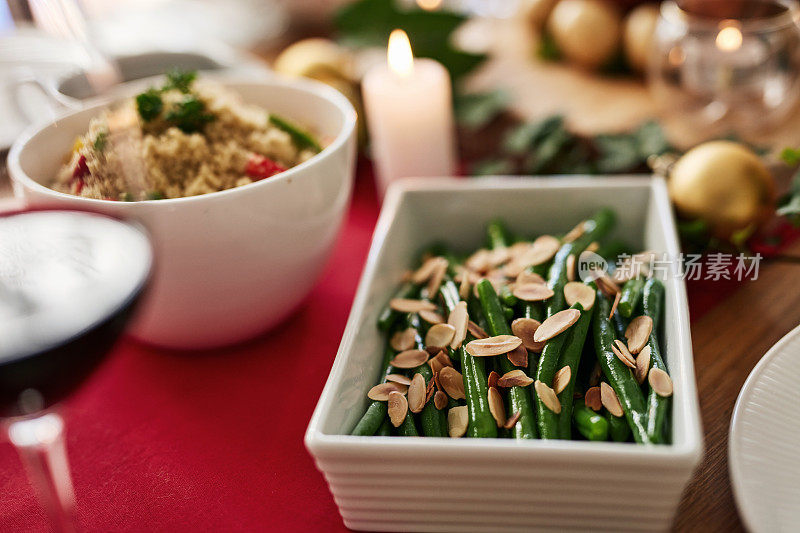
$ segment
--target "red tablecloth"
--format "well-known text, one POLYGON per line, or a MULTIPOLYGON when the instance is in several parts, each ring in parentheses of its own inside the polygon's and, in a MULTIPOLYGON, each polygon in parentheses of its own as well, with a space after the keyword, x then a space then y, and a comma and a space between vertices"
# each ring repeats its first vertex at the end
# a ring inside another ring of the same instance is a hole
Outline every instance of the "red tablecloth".
MULTIPOLYGON (((276 331, 239 347, 203 353, 178 353, 151 348, 129 340, 121 341, 108 361, 83 389, 65 404, 68 449, 78 501, 78 515, 81 527, 91 531, 183 531, 212 530, 336 531, 344 529, 331 495, 302 443, 304 432, 337 350, 366 255, 378 209, 370 174, 362 172, 357 182, 353 203, 337 249, 322 279, 302 309, 276 331)), ((15 452, 7 442, 0 445, 0 531, 46 531, 47 523, 15 452)), ((703 311, 712 300, 699 298, 692 311, 703 311)))

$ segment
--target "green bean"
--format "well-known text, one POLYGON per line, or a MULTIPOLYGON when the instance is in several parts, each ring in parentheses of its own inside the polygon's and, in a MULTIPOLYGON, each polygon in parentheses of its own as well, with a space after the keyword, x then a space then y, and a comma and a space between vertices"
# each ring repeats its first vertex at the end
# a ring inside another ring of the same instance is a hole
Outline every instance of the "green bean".
POLYGON ((579 400, 575 402, 575 406, 571 417, 575 424, 576 429, 587 439, 591 441, 603 441, 607 440, 609 427, 606 419, 591 409, 586 407, 583 400, 579 400))
POLYGON ((610 310, 611 304, 599 290, 596 295, 596 309, 593 320, 593 334, 596 353, 602 369, 606 378, 616 393, 624 412, 626 418, 636 441, 642 443, 651 443, 652 441, 646 430, 646 407, 644 395, 630 368, 620 361, 613 352, 611 348, 615 339, 614 329, 608 317, 610 310))
MULTIPOLYGON (((426 403, 418 415, 423 436, 444 437, 448 436, 448 430, 446 417, 446 413, 442 410, 437 409, 432 396, 426 403)), ((426 362, 413 369, 413 374, 418 374, 422 375, 426 385, 434 378, 433 373, 430 367, 426 362)), ((420 330, 420 321, 417 315, 414 314, 410 324, 417 329, 418 333, 415 338, 415 348, 421 350, 425 350, 424 342, 420 330)))
MULTIPOLYGON (((536 438, 536 428, 530 394, 527 387, 515 386, 508 391, 508 412, 513 413, 520 412, 520 417, 513 429, 513 436, 518 439, 531 439, 536 438)), ((478 297, 485 317, 487 321, 489 334, 493 336, 502 335, 513 335, 503 313, 501 305, 492 285, 488 280, 484 279, 477 284, 478 297)), ((495 362, 503 375, 517 368, 509 361, 507 356, 502 355, 497 357, 495 362)))
MULTIPOLYGON (((588 310, 582 310, 580 319, 570 329, 570 335, 562 352, 559 364, 559 368, 570 367, 570 381, 558 396, 561 404, 561 413, 558 420, 560 439, 571 439, 571 424, 575 385, 577 378, 580 361, 594 309, 593 307, 588 310)), ((595 288, 592 282, 591 287, 595 288)))
MULTIPOLYGON (((469 335, 457 352, 460 363, 465 392, 465 399, 468 410, 469 421, 466 436, 477 438, 492 438, 497 436, 497 426, 489 408, 488 395, 487 376, 483 359, 471 356, 465 349, 466 342, 473 340, 473 336, 469 335)), ((454 283, 450 280, 446 280, 439 289, 448 312, 452 312, 459 301, 458 291, 454 283)), ((473 302, 472 297, 468 303, 470 318, 478 323, 483 321, 477 302, 473 302)))
POLYGON ((621 292, 621 297, 618 306, 618 310, 623 317, 630 318, 641 300, 642 292, 645 282, 644 278, 638 277, 625 282, 621 292))
POLYGON ((624 341, 625 339, 625 332, 628 325, 628 321, 619 314, 621 313, 615 312, 612 318, 612 324, 617 338, 624 341))
POLYGON ((415 437, 420 435, 416 427, 413 414, 409 409, 404 420, 395 430, 399 436, 415 437))
POLYGON ((609 435, 611 439, 616 442, 625 442, 628 440, 631 433, 630 427, 627 422, 624 416, 622 417, 616 417, 606 410, 605 415, 606 420, 608 421, 609 435))
MULTIPOLYGON (((363 436, 370 435, 374 435, 387 415, 387 403, 384 401, 372 400, 366 411, 351 433, 351 435, 363 436)), ((385 377, 390 374, 395 373, 397 370, 388 363, 393 358, 396 353, 390 346, 387 346, 384 355, 382 366, 383 370, 379 383, 385 381, 385 377)))
POLYGON ((487 239, 489 248, 502 248, 508 246, 508 243, 512 241, 511 235, 504 222, 498 218, 489 222, 487 226, 487 239))
POLYGON ((381 424, 378 430, 375 434, 377 436, 391 436, 391 424, 388 418, 384 418, 384 420, 381 424))
MULTIPOLYGON (((651 351, 650 358, 650 368, 658 368, 666 372, 667 368, 661 355, 657 332, 660 325, 664 295, 664 286, 658 279, 651 279, 646 282, 643 291, 643 310, 645 315, 650 316, 653 321, 653 328, 648 343, 651 351)), ((664 429, 671 398, 659 396, 651 387, 647 399, 647 432, 653 442, 660 443, 667 443, 664 429)))
MULTIPOLYGON (((548 340, 544 347, 537 363, 532 358, 529 364, 532 373, 535 370, 535 379, 551 387, 556 372, 562 351, 571 334, 571 328, 548 340)), ((535 402, 537 422, 540 438, 545 439, 557 439, 561 438, 559 419, 559 415, 549 409, 539 397, 534 387, 532 387, 532 395, 535 402)), ((577 303, 571 308, 582 310, 581 304, 577 303)))

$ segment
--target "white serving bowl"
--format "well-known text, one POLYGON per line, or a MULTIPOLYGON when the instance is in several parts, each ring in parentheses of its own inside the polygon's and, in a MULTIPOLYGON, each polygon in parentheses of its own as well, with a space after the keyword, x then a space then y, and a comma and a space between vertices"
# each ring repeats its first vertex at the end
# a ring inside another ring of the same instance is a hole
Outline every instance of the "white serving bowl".
POLYGON ((390 188, 376 229, 368 259, 334 365, 306 433, 306 445, 326 479, 347 527, 358 530, 427 531, 634 530, 661 531, 668 529, 683 490, 702 454, 702 436, 693 367, 687 302, 683 281, 673 276, 666 278, 664 353, 674 384, 671 445, 646 446, 627 443, 537 440, 358 437, 348 435, 367 407, 366 394, 378 376, 385 340, 375 326, 379 314, 421 248, 434 241, 444 241, 461 250, 475 249, 484 243, 486 222, 502 216, 513 231, 526 235, 563 232, 604 205, 616 209, 619 218, 615 235, 638 247, 664 251, 674 258, 680 253, 664 180, 643 178, 562 178, 543 179, 419 180, 401 182, 390 188))
POLYGON ((157 266, 151 287, 131 332, 139 339, 162 346, 183 349, 211 348, 241 341, 259 334, 289 315, 310 291, 326 263, 347 209, 352 188, 356 142, 356 114, 347 99, 329 86, 309 81, 235 81, 223 78, 218 80, 241 96, 243 100, 305 124, 330 142, 319 155, 274 177, 237 188, 194 197, 136 202, 119 202, 80 198, 47 188, 77 136, 87 131, 90 119, 102 111, 102 103, 63 116, 43 126, 33 127, 14 143, 7 160, 15 194, 30 207, 42 206, 99 211, 113 216, 138 220, 148 229, 154 241, 157 266))

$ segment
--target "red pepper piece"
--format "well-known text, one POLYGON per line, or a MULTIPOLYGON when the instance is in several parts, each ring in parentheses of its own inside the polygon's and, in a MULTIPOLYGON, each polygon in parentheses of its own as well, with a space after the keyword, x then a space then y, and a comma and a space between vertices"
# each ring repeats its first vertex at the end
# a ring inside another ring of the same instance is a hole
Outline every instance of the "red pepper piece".
POLYGON ((252 154, 245 167, 245 174, 255 181, 267 178, 287 170, 285 167, 266 157, 258 154, 252 154))
POLYGON ((74 194, 80 194, 81 191, 84 185, 84 177, 90 174, 90 173, 85 156, 81 155, 74 168, 71 181, 71 185, 74 190, 74 194))

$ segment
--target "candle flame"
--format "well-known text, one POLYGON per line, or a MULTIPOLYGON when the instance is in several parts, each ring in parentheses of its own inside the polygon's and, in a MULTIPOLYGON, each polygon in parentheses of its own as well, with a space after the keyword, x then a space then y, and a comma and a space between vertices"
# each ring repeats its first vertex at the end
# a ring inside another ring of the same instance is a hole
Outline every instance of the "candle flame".
POLYGON ((717 48, 723 51, 730 52, 736 51, 741 47, 743 39, 742 33, 735 21, 725 21, 720 25, 725 25, 720 30, 716 38, 716 44, 717 48))
POLYGON ((409 39, 407 35, 403 30, 395 29, 390 33, 387 56, 389 68, 395 73, 402 77, 409 77, 413 72, 413 56, 409 39))

